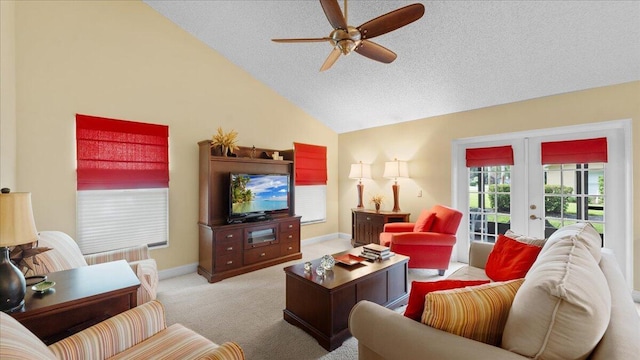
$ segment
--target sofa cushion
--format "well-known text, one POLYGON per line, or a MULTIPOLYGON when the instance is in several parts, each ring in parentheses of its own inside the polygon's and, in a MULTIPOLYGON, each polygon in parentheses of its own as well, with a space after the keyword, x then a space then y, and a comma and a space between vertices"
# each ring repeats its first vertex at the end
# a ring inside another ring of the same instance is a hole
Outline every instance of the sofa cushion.
POLYGON ((414 225, 413 232, 426 232, 430 230, 436 218, 436 214, 430 210, 422 210, 422 211, 414 225))
POLYGON ((425 296, 432 291, 444 290, 484 284, 489 282, 489 280, 472 280, 468 281, 460 280, 442 280, 438 281, 424 282, 414 281, 412 282, 409 296, 408 304, 404 313, 405 316, 419 322, 424 310, 425 296))
POLYGON ((54 360, 56 359, 53 353, 49 350, 45 344, 26 328, 11 316, 3 312, 0 312, 0 359, 25 360, 34 360, 32 359, 45 360, 49 359, 54 360))
POLYGON ((541 252, 543 253, 552 245, 556 242, 572 236, 576 236, 577 241, 581 242, 587 249, 596 262, 599 262, 601 257, 602 241, 600 235, 594 227, 589 223, 578 223, 566 226, 565 226, 555 231, 546 242, 541 252))
POLYGON ((185 327, 180 324, 173 324, 164 330, 136 345, 112 357, 111 359, 149 359, 153 358, 158 359, 200 359, 204 356, 214 352, 218 346, 202 336, 185 327))
POLYGON ((524 280, 519 279, 506 282, 497 282, 481 285, 456 289, 430 292, 426 297, 424 312, 421 321, 426 325, 461 336, 493 345, 499 345, 502 338, 502 334, 513 299, 524 280))
POLYGON ((548 240, 535 263, 525 277, 526 280, 516 295, 508 317, 502 341, 502 347, 527 357, 550 359, 584 359, 590 354, 602 337, 609 323, 611 308, 611 297, 606 279, 591 252, 593 244, 587 244, 595 241, 586 224, 556 231, 558 235, 548 240))
POLYGON ((542 247, 546 243, 546 239, 542 238, 543 239, 539 238, 531 237, 525 235, 519 234, 510 229, 508 229, 505 233, 504 235, 508 237, 527 244, 542 247))
POLYGON ((542 248, 539 246, 530 245, 526 243, 518 241, 501 234, 499 235, 495 245, 488 257, 485 269, 487 275, 494 281, 505 281, 523 278, 531 267, 536 259, 542 248))

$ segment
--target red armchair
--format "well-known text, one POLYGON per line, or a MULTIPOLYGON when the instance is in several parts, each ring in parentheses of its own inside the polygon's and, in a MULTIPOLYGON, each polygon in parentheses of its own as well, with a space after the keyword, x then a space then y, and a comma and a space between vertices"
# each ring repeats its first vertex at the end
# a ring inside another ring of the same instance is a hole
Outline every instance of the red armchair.
POLYGON ((423 210, 418 219, 415 223, 400 222, 396 223, 388 223, 384 225, 384 232, 380 234, 380 244, 389 247, 393 252, 410 257, 408 268, 416 268, 437 269, 441 277, 448 268, 453 247, 456 242, 456 233, 463 214, 455 209, 440 205, 435 205, 429 210, 423 210))

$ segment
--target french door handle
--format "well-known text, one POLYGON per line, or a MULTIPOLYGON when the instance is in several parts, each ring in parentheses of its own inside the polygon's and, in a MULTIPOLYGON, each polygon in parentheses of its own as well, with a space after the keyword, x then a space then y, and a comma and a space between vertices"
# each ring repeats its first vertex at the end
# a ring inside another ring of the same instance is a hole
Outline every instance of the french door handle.
POLYGON ((533 214, 528 217, 532 220, 541 220, 543 219, 533 214))

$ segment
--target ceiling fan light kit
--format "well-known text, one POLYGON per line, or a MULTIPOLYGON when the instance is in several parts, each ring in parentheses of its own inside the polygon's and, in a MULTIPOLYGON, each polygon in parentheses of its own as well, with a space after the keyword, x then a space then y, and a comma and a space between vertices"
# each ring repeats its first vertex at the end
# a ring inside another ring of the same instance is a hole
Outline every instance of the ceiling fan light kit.
POLYGON ((392 63, 398 56, 392 51, 378 44, 367 40, 387 33, 409 24, 421 18, 425 10, 424 5, 418 3, 409 5, 395 10, 368 21, 358 27, 348 26, 347 21, 347 0, 344 0, 344 16, 337 0, 320 0, 321 5, 328 20, 334 29, 327 38, 271 39, 275 42, 293 43, 298 42, 331 42, 333 49, 321 67, 320 71, 328 70, 337 60, 340 54, 347 55, 354 51, 363 56, 384 63, 392 63))

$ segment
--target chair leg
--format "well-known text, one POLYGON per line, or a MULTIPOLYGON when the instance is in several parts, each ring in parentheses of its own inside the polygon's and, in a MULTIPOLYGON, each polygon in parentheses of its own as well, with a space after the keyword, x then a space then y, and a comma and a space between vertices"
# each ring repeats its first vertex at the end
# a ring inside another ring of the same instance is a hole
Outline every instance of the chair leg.
POLYGON ((438 275, 440 276, 444 276, 445 272, 445 270, 443 269, 439 269, 438 271, 438 275))

